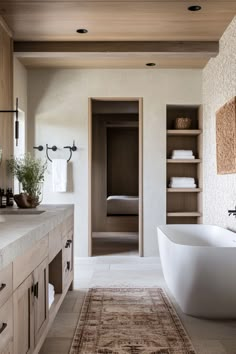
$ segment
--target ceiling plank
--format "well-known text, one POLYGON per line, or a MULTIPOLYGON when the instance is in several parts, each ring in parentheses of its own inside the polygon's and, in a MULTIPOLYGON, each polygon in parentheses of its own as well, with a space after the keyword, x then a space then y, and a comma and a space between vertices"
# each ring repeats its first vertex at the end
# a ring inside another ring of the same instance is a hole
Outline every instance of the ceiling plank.
POLYGON ((220 1, 198 0, 197 4, 202 6, 202 10, 197 12, 188 12, 188 6, 193 3, 188 0, 176 1, 129 1, 52 1, 11 1, 0 1, 0 13, 14 33, 14 40, 23 41, 134 41, 204 41, 219 40, 224 31, 236 13, 236 1, 224 0, 220 1), (86 28, 89 32, 85 35, 80 35, 75 31, 79 28, 86 28))
POLYGON ((211 56, 217 56, 219 49, 219 43, 216 41, 155 41, 146 42, 142 41, 141 42, 135 41, 120 41, 114 42, 108 41, 92 42, 74 42, 76 41, 68 42, 30 42, 14 42, 14 52, 29 53, 29 52, 36 53, 53 53, 76 53, 80 52, 91 53, 160 53, 189 53, 208 54, 211 56))

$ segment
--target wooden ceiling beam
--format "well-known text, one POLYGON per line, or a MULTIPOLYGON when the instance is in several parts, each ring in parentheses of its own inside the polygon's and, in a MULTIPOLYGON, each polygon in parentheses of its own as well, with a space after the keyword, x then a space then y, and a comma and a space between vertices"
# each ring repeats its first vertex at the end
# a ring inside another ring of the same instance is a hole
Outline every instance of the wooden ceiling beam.
POLYGON ((16 41, 14 44, 14 52, 19 53, 152 53, 167 54, 165 53, 174 54, 179 53, 186 54, 191 53, 202 54, 206 54, 212 57, 217 55, 219 51, 219 41, 95 41, 79 41, 68 41, 70 42, 62 41, 28 41, 30 42, 22 41, 16 41))

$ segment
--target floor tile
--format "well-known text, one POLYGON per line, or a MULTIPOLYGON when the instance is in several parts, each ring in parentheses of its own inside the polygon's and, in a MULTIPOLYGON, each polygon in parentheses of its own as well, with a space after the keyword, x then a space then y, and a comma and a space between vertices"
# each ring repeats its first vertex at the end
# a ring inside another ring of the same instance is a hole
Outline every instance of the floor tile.
MULTIPOLYGON (((227 353, 220 341, 214 340, 201 340, 194 342, 193 343, 194 347, 197 353, 198 354, 225 354, 227 353)), ((234 354, 233 352, 229 354, 234 354)))
POLYGON ((87 289, 91 287, 163 287, 174 306, 186 330, 193 342, 197 354, 236 354, 236 321, 213 321, 196 318, 183 314, 175 299, 166 286, 160 264, 160 259, 156 257, 118 256, 103 256, 88 258, 77 258, 75 264, 75 277, 74 286, 75 290, 68 293, 58 313, 46 340, 39 354, 68 354, 72 338, 76 327, 87 289))
POLYGON ((74 334, 75 329, 78 322, 78 313, 64 313, 58 312, 58 313, 54 321, 53 325, 49 331, 48 336, 48 338, 63 338, 72 339, 74 334))
POLYGON ((110 266, 110 270, 135 270, 139 271, 138 270, 142 271, 147 270, 153 271, 157 270, 161 270, 161 266, 162 265, 153 263, 147 264, 134 264, 136 263, 131 264, 127 263, 128 264, 111 264, 110 266))
POLYGON ((70 348, 71 344, 71 339, 59 338, 46 338, 46 339, 39 353, 40 354, 65 354, 69 353, 70 348))

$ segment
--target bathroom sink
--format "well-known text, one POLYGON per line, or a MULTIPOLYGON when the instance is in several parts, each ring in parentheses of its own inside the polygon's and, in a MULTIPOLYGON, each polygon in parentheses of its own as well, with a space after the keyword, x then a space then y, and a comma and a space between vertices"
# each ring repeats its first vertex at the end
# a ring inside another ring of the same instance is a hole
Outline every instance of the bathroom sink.
POLYGON ((41 214, 45 212, 45 210, 26 209, 13 209, 11 210, 7 209, 3 209, 1 210, 0 211, 0 215, 37 215, 41 214))

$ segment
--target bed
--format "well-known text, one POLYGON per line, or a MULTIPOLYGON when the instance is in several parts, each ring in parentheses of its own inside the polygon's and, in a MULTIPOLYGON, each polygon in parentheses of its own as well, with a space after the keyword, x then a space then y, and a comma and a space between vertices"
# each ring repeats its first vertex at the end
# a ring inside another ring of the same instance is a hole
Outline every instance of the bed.
POLYGON ((121 216, 138 215, 139 207, 139 200, 138 196, 117 195, 112 195, 107 198, 107 214, 108 216, 117 215, 121 216))

